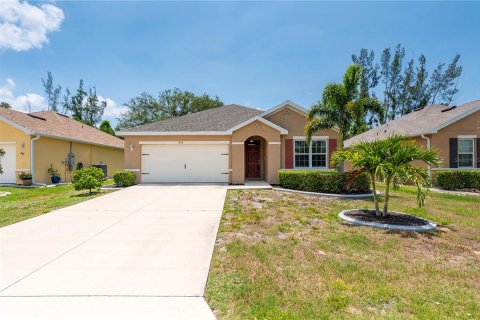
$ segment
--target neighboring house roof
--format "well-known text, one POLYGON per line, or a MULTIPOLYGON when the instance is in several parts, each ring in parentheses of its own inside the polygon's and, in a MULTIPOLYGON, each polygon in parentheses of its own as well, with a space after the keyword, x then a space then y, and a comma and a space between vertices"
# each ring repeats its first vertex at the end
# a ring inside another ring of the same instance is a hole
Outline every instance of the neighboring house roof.
POLYGON ((9 109, 0 108, 0 120, 23 131, 27 134, 56 138, 64 140, 74 141, 124 149, 124 141, 109 134, 70 118, 52 111, 45 111, 29 113, 25 113, 9 109))
POLYGON ((393 134, 403 134, 411 137, 420 136, 423 134, 433 134, 446 127, 480 110, 480 100, 476 100, 456 107, 452 107, 441 105, 428 105, 421 109, 412 112, 406 115, 351 138, 345 141, 344 145, 347 147, 353 144, 364 141, 372 141, 376 139, 384 139, 393 134))
POLYGON ((228 134, 228 130, 257 117, 263 113, 263 111, 238 105, 232 104, 181 116, 167 119, 123 130, 120 134, 128 135, 134 133, 167 133, 182 134, 190 132, 192 133, 207 134, 209 133, 214 134, 228 134))

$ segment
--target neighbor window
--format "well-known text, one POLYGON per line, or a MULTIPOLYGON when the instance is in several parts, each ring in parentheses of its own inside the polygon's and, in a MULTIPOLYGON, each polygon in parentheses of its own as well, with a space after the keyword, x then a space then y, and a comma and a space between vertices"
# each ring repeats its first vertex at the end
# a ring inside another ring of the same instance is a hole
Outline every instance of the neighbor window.
POLYGON ((473 167, 474 157, 474 139, 458 139, 458 167, 471 168, 473 167))
POLYGON ((326 140, 313 140, 308 146, 305 140, 295 140, 294 147, 294 152, 295 168, 327 168, 327 144, 326 140))

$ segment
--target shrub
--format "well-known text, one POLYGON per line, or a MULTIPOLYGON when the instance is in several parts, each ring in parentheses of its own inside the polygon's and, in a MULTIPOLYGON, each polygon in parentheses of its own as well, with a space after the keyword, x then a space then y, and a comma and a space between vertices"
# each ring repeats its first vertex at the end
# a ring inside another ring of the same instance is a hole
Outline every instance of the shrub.
POLYGON ((444 189, 448 190, 469 189, 480 190, 480 170, 448 170, 443 171, 436 171, 435 174, 436 178, 435 185, 444 189))
POLYGON ((280 186, 289 189, 314 192, 335 193, 365 193, 369 192, 370 184, 370 179, 367 173, 363 173, 353 178, 350 173, 339 173, 333 170, 279 170, 279 176, 280 186))
POLYGON ((99 168, 91 167, 87 167, 89 168, 85 168, 78 170, 76 170, 73 175, 73 180, 72 182, 74 186, 75 190, 86 190, 88 189, 91 194, 92 189, 97 189, 101 187, 104 175, 103 170, 99 168))
POLYGON ((121 171, 116 171, 113 176, 114 181, 116 185, 120 187, 129 186, 135 184, 135 175, 133 172, 125 170, 119 170, 121 171))

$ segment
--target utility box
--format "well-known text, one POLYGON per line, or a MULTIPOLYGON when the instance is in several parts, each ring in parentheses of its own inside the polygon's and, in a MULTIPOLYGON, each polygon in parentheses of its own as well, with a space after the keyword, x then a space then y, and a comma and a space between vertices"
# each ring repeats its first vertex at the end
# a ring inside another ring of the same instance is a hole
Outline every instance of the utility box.
POLYGON ((102 169, 104 174, 104 179, 108 178, 107 177, 107 165, 105 164, 95 164, 91 166, 102 169))

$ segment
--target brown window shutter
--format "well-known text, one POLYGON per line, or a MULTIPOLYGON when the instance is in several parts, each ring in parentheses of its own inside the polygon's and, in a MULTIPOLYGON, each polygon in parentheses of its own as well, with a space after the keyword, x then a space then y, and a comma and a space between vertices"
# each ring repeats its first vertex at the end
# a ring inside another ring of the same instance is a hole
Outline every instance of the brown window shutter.
POLYGON ((293 162, 294 161, 293 157, 293 140, 291 139, 285 139, 285 168, 287 169, 291 169, 294 167, 293 162))
POLYGON ((476 157, 476 163, 477 163, 476 167, 479 168, 480 168, 480 138, 477 137, 476 140, 476 148, 477 152, 476 157))
POLYGON ((337 139, 329 139, 328 141, 329 159, 329 167, 332 167, 331 163, 331 159, 334 152, 336 151, 337 147, 337 139))
POLYGON ((458 168, 458 139, 456 138, 450 138, 449 141, 449 167, 452 168, 458 168))

